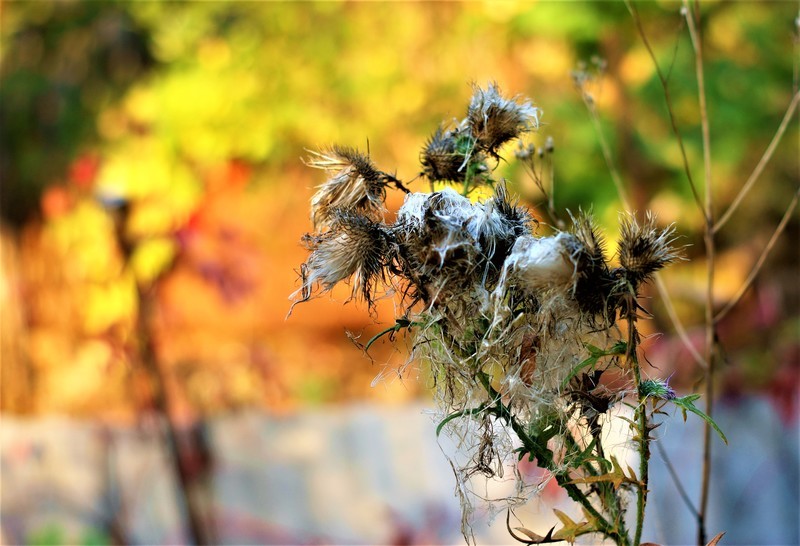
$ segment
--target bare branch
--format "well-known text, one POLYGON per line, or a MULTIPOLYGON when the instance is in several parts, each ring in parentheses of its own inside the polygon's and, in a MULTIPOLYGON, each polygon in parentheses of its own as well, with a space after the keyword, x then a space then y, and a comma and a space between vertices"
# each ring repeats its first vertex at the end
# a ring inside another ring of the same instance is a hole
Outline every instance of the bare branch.
POLYGON ((701 368, 706 369, 707 364, 704 358, 694 346, 677 314, 670 295, 660 273, 654 274, 655 284, 660 297, 664 304, 668 316, 676 332, 694 360, 701 368))
POLYGON ((638 32, 653 63, 663 89, 671 127, 680 148, 684 169, 686 175, 696 204, 705 217, 705 208, 695 185, 684 144, 683 139, 677 126, 676 115, 675 117, 667 78, 662 71, 659 65, 644 28, 634 3, 629 0, 624 1, 634 21, 638 32))
POLYGON ((782 138, 800 102, 800 92, 796 92, 784 116, 782 121, 771 142, 748 179, 732 203, 718 221, 714 227, 714 233, 718 232, 729 219, 741 203, 744 198, 762 173, 782 138))
POLYGON ((699 516, 697 509, 694 505, 687 492, 683 486, 678 475, 669 458, 661 442, 656 441, 655 444, 660 456, 666 465, 668 472, 676 487, 682 500, 695 518, 699 516))
POLYGON ((800 197, 800 188, 799 186, 783 217, 747 278, 736 294, 714 317, 714 322, 718 323, 727 315, 730 310, 736 306, 752 284, 760 271, 765 261, 778 239, 785 229, 797 204, 800 197))
MULTIPOLYGON (((688 0, 683 0, 681 11, 686 20, 695 55, 695 66, 701 122, 704 171, 704 213, 705 217, 704 238, 707 274, 705 312, 705 354, 707 363, 705 385, 706 414, 712 418, 714 395, 715 357, 714 353, 716 336, 713 306, 714 302, 715 258, 716 250, 714 236, 713 197, 710 142, 710 133, 704 76, 704 66, 702 41, 698 31, 700 20, 700 10, 699 1, 695 0, 691 9, 688 0)), ((711 471, 711 426, 706 422, 704 429, 701 495, 697 516, 698 522, 698 544, 704 544, 706 537, 706 521, 709 498, 711 471)))

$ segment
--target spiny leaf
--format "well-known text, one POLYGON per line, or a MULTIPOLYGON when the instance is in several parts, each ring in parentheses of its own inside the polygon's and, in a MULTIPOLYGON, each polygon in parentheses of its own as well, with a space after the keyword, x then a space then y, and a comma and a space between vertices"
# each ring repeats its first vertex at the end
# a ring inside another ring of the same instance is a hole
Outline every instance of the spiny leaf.
POLYGON ((611 483, 615 489, 619 489, 623 483, 628 483, 642 487, 642 483, 628 466, 629 470, 633 475, 628 477, 615 456, 612 456, 611 461, 613 468, 610 472, 595 476, 585 476, 571 480, 569 483, 574 484, 584 484, 604 482, 611 483))
POLYGON ((552 540, 552 534, 555 528, 556 527, 551 528, 545 536, 541 536, 534 532, 522 527, 513 528, 526 536, 530 539, 530 544, 539 544, 548 542, 552 540))
POLYGON ((693 394, 682 397, 679 397, 671 400, 672 403, 681 408, 684 420, 685 422, 687 417, 686 412, 688 411, 693 413, 704 420, 715 430, 727 446, 728 443, 727 438, 713 419, 694 405, 693 402, 701 396, 697 394, 693 394))
POLYGON ((509 509, 507 513, 506 525, 509 533, 515 540, 524 544, 541 544, 555 542, 559 541, 553 539, 554 526, 549 530, 545 536, 542 536, 527 529, 522 527, 517 527, 514 529, 526 535, 527 539, 515 535, 510 526, 510 522, 511 510, 509 509))
POLYGON ((552 509, 562 524, 562 528, 557 531, 553 536, 553 538, 573 543, 578 536, 591 532, 594 528, 586 521, 575 522, 563 512, 557 509, 552 509))

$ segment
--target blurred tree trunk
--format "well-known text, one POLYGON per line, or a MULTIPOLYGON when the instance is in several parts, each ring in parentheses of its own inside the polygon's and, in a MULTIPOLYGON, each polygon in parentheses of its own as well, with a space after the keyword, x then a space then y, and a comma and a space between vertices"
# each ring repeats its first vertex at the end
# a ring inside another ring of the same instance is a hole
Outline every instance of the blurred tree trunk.
POLYGON ((20 242, 19 235, 4 223, 0 223, 0 411, 18 414, 24 414, 33 412, 33 371, 28 360, 26 351, 27 333, 20 262, 20 242))

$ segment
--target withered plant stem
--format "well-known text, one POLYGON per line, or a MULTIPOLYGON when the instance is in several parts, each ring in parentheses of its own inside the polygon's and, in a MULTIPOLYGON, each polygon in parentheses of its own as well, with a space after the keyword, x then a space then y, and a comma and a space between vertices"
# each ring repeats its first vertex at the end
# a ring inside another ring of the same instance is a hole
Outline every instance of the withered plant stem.
POLYGON ((795 92, 792 100, 772 140, 752 172, 732 203, 725 212, 714 225, 714 233, 716 233, 725 225, 749 191, 761 175, 781 140, 800 102, 800 92, 795 92))
POLYGON ((794 211, 800 197, 800 187, 798 187, 779 224, 751 270, 748 276, 740 288, 734 296, 714 317, 715 324, 720 322, 728 313, 731 309, 735 307, 750 287, 759 273, 766 259, 776 243, 778 239, 785 229, 794 211))
POLYGON ((698 511, 688 494, 680 479, 676 470, 672 464, 666 451, 661 442, 656 441, 654 444, 670 475, 678 490, 679 495, 689 510, 696 519, 698 516, 698 511))
MULTIPOLYGON (((713 196, 711 164, 710 134, 704 77, 704 67, 702 37, 698 29, 700 22, 700 8, 698 0, 690 6, 688 0, 683 0, 683 11, 687 24, 695 56, 695 66, 701 122, 704 171, 704 205, 705 219, 704 240, 706 256, 707 274, 705 312, 705 357, 707 364, 705 380, 706 415, 713 420, 714 388, 716 365, 715 351, 716 335, 714 316, 714 285, 716 252, 714 235, 713 196)), ((706 545, 706 516, 709 497, 711 465, 711 426, 707 421, 704 426, 701 495, 698 513, 698 528, 697 541, 699 546, 706 545)))
MULTIPOLYGON (((582 98, 591 116, 595 130, 603 152, 603 156, 609 171, 612 175, 619 198, 626 212, 634 212, 631 207, 629 198, 619 175, 619 170, 614 162, 595 108, 586 98, 582 91, 582 98)), ((676 332, 684 345, 697 363, 703 369, 707 368, 706 361, 694 346, 676 312, 670 295, 658 271, 654 275, 656 287, 667 311, 668 316, 676 332)), ((687 174, 693 191, 695 190, 687 162, 685 165, 687 169, 687 174)), ((664 88, 664 92, 668 94, 667 82, 662 76, 661 81, 664 88)), ((660 76, 660 69, 656 66, 660 76)), ((672 115, 670 105, 670 115, 672 115)))
POLYGON ((686 174, 694 199, 699 209, 703 211, 704 207, 692 175, 683 139, 678 127, 676 118, 674 111, 667 77, 661 69, 643 26, 642 22, 635 4, 629 0, 624 1, 635 23, 637 30, 654 65, 663 90, 672 131, 679 145, 685 174, 686 174))

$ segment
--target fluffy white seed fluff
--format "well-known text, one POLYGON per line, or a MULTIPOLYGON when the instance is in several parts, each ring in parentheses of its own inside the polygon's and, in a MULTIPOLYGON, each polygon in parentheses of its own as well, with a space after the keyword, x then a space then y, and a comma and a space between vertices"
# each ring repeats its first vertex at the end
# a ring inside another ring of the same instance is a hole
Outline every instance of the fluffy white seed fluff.
POLYGON ((505 268, 509 271, 525 290, 535 293, 548 289, 568 289, 574 284, 575 272, 575 267, 570 258, 571 254, 569 248, 574 239, 570 234, 560 233, 553 237, 543 237, 521 236, 515 243, 505 262, 505 268))

